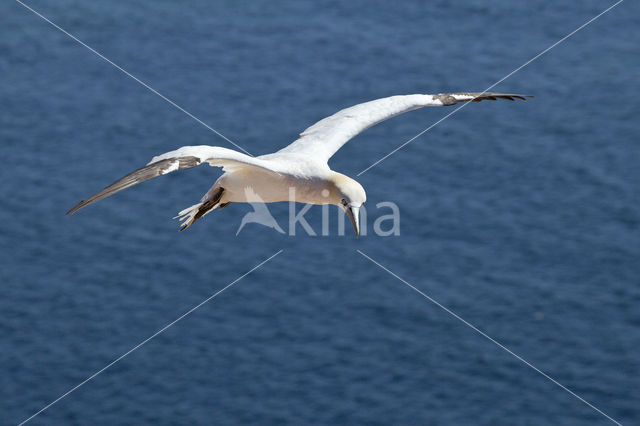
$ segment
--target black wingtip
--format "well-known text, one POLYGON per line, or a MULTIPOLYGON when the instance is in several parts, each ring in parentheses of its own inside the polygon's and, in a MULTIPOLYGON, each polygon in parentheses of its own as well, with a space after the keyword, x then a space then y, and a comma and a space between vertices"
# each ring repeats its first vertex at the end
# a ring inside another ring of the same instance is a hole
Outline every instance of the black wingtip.
POLYGON ((84 200, 82 201, 72 208, 66 213, 66 216, 70 216, 72 215, 79 210, 84 207, 84 204, 86 200, 84 200))

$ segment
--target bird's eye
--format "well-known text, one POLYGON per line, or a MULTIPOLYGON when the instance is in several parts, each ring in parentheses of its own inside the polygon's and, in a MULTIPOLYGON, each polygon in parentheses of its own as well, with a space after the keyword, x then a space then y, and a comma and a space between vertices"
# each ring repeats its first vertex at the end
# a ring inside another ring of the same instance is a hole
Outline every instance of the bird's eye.
POLYGON ((346 207, 348 204, 346 200, 344 199, 341 200, 342 205, 346 207))

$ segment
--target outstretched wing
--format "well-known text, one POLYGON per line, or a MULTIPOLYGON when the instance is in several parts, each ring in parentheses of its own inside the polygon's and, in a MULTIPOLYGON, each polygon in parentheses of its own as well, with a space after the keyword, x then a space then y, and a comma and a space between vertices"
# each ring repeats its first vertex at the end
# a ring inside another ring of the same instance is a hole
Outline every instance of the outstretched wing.
POLYGON ((478 102, 485 100, 507 99, 512 101, 515 99, 526 100, 527 95, 497 93, 487 92, 470 92, 468 93, 453 93, 430 95, 419 94, 395 96, 379 99, 353 106, 342 110, 316 123, 300 134, 301 137, 288 146, 279 151, 304 154, 326 161, 347 142, 361 132, 385 120, 409 111, 428 106, 447 106, 469 101, 478 102))
POLYGON ((165 174, 178 170, 191 168, 206 162, 212 166, 221 167, 225 170, 236 167, 257 167, 272 172, 268 161, 255 158, 227 148, 202 145, 203 146, 186 146, 178 149, 155 157, 146 166, 132 172, 95 194, 74 206, 66 215, 70 215, 84 207, 130 187, 165 174))

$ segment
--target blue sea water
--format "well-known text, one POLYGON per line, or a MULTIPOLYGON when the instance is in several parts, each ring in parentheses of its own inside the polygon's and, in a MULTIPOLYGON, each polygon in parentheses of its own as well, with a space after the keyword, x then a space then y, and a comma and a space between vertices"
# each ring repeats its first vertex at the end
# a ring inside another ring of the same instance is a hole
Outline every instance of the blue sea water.
MULTIPOLYGON (((161 153, 183 145, 206 144, 234 147, 16 2, 0 4, 0 137, 2 160, 0 187, 0 424, 18 424, 279 250, 283 252, 34 418, 33 424, 608 424, 609 420, 359 254, 360 250, 622 424, 640 423, 640 144, 639 3, 626 1, 494 88, 537 96, 527 103, 487 102, 469 105, 359 177, 371 206, 383 201, 394 201, 401 209, 400 237, 328 236, 284 235, 252 223, 234 235, 249 206, 233 204, 178 234, 174 213, 198 201, 220 172, 205 166, 145 183, 65 218, 65 212, 77 202, 161 153)), ((343 107, 396 94, 483 90, 611 5, 610 1, 258 2, 97 2, 28 0, 29 5, 255 155, 271 152, 289 143, 307 126, 343 107)), ((370 129, 345 146, 329 164, 351 177, 452 111, 440 108, 411 112, 370 129)), ((288 205, 273 206, 273 216, 286 226, 288 205)), ((313 207, 308 220, 319 233, 322 209, 313 207)))

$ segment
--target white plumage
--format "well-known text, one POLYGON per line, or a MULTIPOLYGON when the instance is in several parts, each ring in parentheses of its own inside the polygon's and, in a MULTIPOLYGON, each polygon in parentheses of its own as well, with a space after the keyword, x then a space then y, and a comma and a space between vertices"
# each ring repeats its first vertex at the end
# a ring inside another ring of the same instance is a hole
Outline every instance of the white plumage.
POLYGON ((224 172, 199 203, 180 212, 183 230, 212 210, 222 208, 231 202, 265 202, 292 201, 315 204, 335 204, 344 209, 358 234, 358 210, 366 200, 365 191, 358 182, 329 168, 328 159, 353 137, 370 127, 394 116, 422 107, 452 105, 460 102, 502 99, 525 99, 525 95, 488 93, 459 93, 428 95, 420 94, 388 97, 352 106, 319 121, 302 132, 299 139, 275 153, 254 157, 227 148, 211 146, 187 146, 156 156, 144 167, 129 174, 73 207, 67 214, 72 214, 86 206, 139 183, 181 169, 190 168, 203 163, 222 168, 224 172), (247 194, 256 194, 253 199, 247 194))

